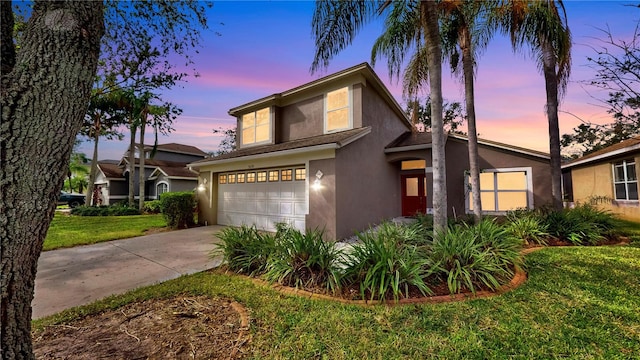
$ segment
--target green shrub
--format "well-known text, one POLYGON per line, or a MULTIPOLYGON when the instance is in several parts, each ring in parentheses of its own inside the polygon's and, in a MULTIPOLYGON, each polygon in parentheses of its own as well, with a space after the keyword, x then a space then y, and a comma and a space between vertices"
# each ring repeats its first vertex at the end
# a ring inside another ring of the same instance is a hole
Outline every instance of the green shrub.
POLYGON ((179 228, 187 228, 194 225, 194 215, 195 197, 193 192, 167 192, 160 195, 161 209, 162 213, 167 221, 169 227, 174 229, 179 228))
POLYGON ((391 294, 396 301, 401 295, 408 297, 409 287, 416 287, 423 295, 432 293, 425 281, 430 267, 427 261, 415 245, 408 244, 412 240, 401 237, 403 230, 398 230, 400 226, 389 223, 384 223, 379 226, 378 231, 372 230, 357 234, 360 242, 353 245, 352 250, 346 257, 343 279, 344 284, 359 284, 361 296, 364 300, 369 295, 370 300, 384 300, 391 294))
POLYGON ((144 203, 143 211, 144 213, 153 214, 157 214, 161 212, 161 201, 159 200, 151 200, 153 201, 148 201, 144 203))
POLYGON ((140 211, 136 208, 116 204, 116 205, 93 207, 95 206, 79 206, 71 210, 71 215, 86 216, 119 216, 140 215, 140 211))
POLYGON ((254 226, 250 227, 244 225, 240 228, 230 227, 226 227, 216 235, 222 242, 215 244, 214 250, 209 254, 213 257, 222 255, 229 268, 233 271, 250 275, 262 274, 267 269, 267 261, 271 256, 275 248, 275 237, 269 234, 260 233, 254 226))
POLYGON ((547 231, 547 226, 537 214, 531 212, 517 215, 510 213, 507 214, 506 230, 513 236, 521 240, 526 244, 535 244, 546 245, 546 240, 550 234, 547 231))
POLYGON ((560 211, 551 211, 546 214, 545 221, 549 234, 559 239, 568 241, 575 245, 593 245, 607 237, 615 235, 615 230, 617 223, 615 217, 610 213, 588 204, 581 204, 572 209, 564 209, 560 211))
POLYGON ((285 286, 309 288, 322 287, 335 292, 339 287, 339 271, 338 262, 341 257, 341 251, 336 248, 333 243, 323 241, 323 231, 317 230, 308 230, 305 234, 290 227, 279 225, 276 235, 276 245, 274 253, 269 262, 265 278, 271 282, 277 282, 285 286))
POLYGON ((438 233, 435 238, 429 256, 430 260, 438 274, 446 280, 449 290, 453 294, 468 290, 474 293, 480 287, 485 287, 493 290, 497 289, 500 285, 509 281, 513 275, 516 266, 521 266, 520 241, 512 236, 503 228, 492 220, 485 219, 475 226, 463 225, 453 225, 448 227, 448 231, 438 233))

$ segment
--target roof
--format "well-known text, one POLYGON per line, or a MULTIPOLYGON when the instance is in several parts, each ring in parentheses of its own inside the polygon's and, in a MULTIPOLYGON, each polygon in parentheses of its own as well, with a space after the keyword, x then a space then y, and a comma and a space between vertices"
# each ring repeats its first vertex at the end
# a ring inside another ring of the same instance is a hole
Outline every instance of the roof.
POLYGON ((189 164, 190 167, 198 167, 211 164, 223 160, 239 158, 256 155, 275 153, 290 150, 305 148, 322 145, 335 144, 339 147, 344 146, 354 141, 367 134, 371 131, 371 127, 365 127, 328 134, 311 137, 270 145, 259 146, 241 149, 217 156, 197 161, 189 164))
POLYGON ((600 161, 635 151, 640 151, 640 136, 636 136, 631 138, 599 150, 574 160, 562 166, 562 168, 570 168, 578 165, 582 165, 600 161))
MULTIPOLYGON (((432 141, 432 132, 420 132, 416 133, 412 132, 405 132, 384 148, 386 153, 430 148, 432 141)), ((516 146, 493 141, 484 139, 478 139, 478 144, 484 146, 502 149, 548 160, 550 155, 547 153, 516 146)), ((450 133, 446 135, 449 138, 467 142, 468 138, 466 136, 450 133)))
POLYGON ((98 162, 98 166, 106 178, 124 178, 123 171, 124 170, 117 165, 119 164, 114 164, 111 162, 104 162, 100 161, 102 162, 98 162))
POLYGON ((188 178, 197 179, 197 173, 191 170, 184 165, 179 166, 157 166, 153 173, 149 177, 150 179, 154 177, 157 172, 161 172, 166 176, 170 178, 188 178))
POLYGON ((373 85, 384 100, 389 104, 391 109, 410 126, 410 122, 405 112, 392 95, 368 63, 365 62, 357 65, 315 80, 293 88, 280 93, 276 93, 245 104, 233 108, 228 111, 229 115, 236 117, 241 114, 250 110, 254 110, 265 106, 278 105, 284 98, 300 94, 304 92, 321 86, 325 84, 335 82, 350 76, 357 75, 363 76, 369 83, 373 85))
MULTIPOLYGON (((170 143, 168 144, 158 144, 156 149, 168 152, 180 153, 194 155, 202 156, 204 157, 209 155, 198 148, 194 146, 182 144, 174 143, 170 143)), ((145 145, 145 150, 151 150, 153 147, 153 145, 145 145)))

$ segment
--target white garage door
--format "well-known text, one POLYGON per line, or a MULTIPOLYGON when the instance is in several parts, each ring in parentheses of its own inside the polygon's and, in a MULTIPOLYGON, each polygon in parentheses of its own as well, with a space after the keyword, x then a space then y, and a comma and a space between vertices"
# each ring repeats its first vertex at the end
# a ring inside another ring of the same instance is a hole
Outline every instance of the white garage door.
POLYGON ((219 175, 218 198, 218 224, 237 226, 244 225, 253 225, 262 230, 275 231, 275 224, 282 222, 287 223, 301 231, 305 231, 305 216, 308 211, 308 205, 306 193, 306 173, 304 168, 287 168, 224 173, 219 175))

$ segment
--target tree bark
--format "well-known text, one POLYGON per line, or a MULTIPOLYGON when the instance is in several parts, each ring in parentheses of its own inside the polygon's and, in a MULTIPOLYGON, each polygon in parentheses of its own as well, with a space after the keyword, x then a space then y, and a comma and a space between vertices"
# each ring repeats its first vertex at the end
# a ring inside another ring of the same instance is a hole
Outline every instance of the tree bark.
MULTIPOLYGON (((104 32, 102 2, 84 2, 62 1, 56 2, 36 1, 12 69, 3 71, 1 92, 2 120, 0 127, 0 235, 1 292, 0 329, 2 359, 33 359, 31 340, 31 306, 38 260, 48 227, 51 221, 68 166, 74 142, 86 111, 100 50, 100 40, 104 32)), ((3 20, 6 3, 2 2, 3 20)), ((3 46, 2 61, 4 67, 5 54, 3 46)), ((6 25, 3 21, 2 30, 4 34, 6 25)))
POLYGON ((548 127, 550 142, 550 158, 552 189, 552 205, 554 209, 559 210, 563 208, 562 198, 560 140, 559 129, 558 106, 558 76, 556 71, 557 65, 557 60, 553 49, 553 45, 541 35, 543 70, 545 81, 546 94, 547 98, 546 109, 548 120, 548 127))
POLYGON ((462 55, 463 69, 465 88, 465 98, 467 114, 468 130, 468 152, 470 171, 470 178, 474 218, 478 223, 482 218, 482 212, 479 171, 478 155, 478 142, 476 125, 474 85, 474 64, 473 53, 471 47, 471 35, 468 28, 464 27, 461 32, 460 37, 460 46, 462 50, 462 55))
POLYGON ((429 70, 429 79, 431 102, 432 134, 433 199, 434 232, 444 232, 447 228, 447 198, 446 175, 445 149, 446 135, 444 131, 442 108, 443 101, 442 92, 442 52, 438 21, 437 5, 435 1, 423 0, 420 4, 422 26, 425 33, 425 43, 427 47, 427 62, 429 70))
POLYGON ((143 110, 141 118, 140 133, 139 154, 139 196, 138 207, 141 212, 144 206, 145 188, 145 160, 144 141, 146 122, 146 115, 143 110))
POLYGON ((129 149, 128 160, 128 168, 129 172, 128 183, 128 206, 133 207, 135 198, 135 185, 134 181, 135 177, 135 147, 136 127, 133 118, 130 121, 130 130, 131 136, 129 149))

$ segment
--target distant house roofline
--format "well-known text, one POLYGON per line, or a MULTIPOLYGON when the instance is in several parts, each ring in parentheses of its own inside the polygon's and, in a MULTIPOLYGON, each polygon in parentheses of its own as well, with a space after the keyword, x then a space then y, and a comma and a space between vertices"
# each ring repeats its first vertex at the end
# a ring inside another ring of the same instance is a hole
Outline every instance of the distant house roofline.
POLYGON ((562 166, 562 169, 568 169, 576 166, 583 165, 604 160, 625 154, 631 152, 640 150, 640 136, 635 136, 635 137, 625 140, 616 144, 614 144, 602 149, 574 160, 562 166))

